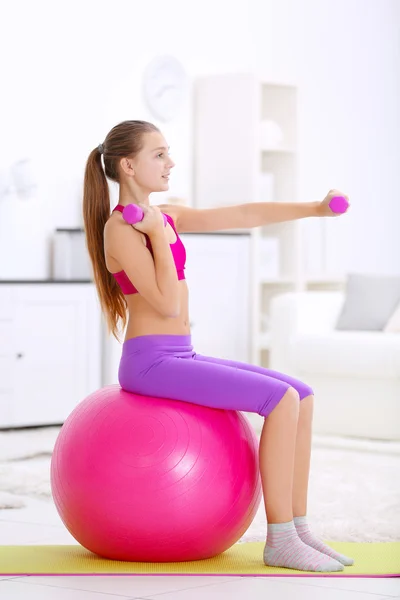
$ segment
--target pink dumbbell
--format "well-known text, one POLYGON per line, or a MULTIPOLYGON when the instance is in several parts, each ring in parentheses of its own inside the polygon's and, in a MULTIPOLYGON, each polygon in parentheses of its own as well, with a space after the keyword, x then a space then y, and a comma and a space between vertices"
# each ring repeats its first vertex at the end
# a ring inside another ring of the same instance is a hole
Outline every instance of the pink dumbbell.
MULTIPOLYGON (((144 212, 140 207, 135 204, 130 204, 125 206, 123 210, 122 215, 125 221, 129 224, 134 224, 142 220, 144 216, 144 212)), ((164 221, 164 225, 168 224, 167 223, 167 219, 165 214, 163 214, 164 221)))
POLYGON ((334 196, 329 203, 329 206, 334 213, 342 213, 346 211, 349 205, 348 201, 344 197, 340 196, 334 196))

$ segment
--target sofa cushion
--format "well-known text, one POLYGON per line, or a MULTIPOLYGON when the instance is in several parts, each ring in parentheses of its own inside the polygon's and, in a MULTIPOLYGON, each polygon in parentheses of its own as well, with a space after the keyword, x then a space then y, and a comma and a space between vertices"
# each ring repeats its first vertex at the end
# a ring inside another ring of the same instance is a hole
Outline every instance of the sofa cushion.
POLYGON ((391 315, 400 301, 400 277, 396 276, 376 275, 350 274, 347 281, 345 301, 336 325, 336 330, 380 330, 382 331, 391 315))
POLYGON ((400 378, 400 337, 397 333, 369 332, 340 332, 334 331, 328 334, 297 334, 292 337, 289 348, 290 362, 296 375, 307 374, 311 386, 312 374, 336 375, 341 377, 380 378, 400 378))

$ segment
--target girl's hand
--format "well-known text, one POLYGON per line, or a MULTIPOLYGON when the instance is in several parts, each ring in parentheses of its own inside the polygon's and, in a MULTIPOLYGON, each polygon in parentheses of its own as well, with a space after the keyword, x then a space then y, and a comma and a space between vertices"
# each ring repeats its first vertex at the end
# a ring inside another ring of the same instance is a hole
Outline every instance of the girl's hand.
POLYGON ((159 207, 150 205, 148 206, 140 204, 139 206, 143 211, 144 215, 142 220, 132 225, 137 230, 148 235, 154 234, 158 231, 164 231, 164 223, 163 216, 159 207))
POLYGON ((345 213, 349 210, 350 205, 348 196, 340 191, 335 189, 331 189, 325 198, 321 201, 317 207, 317 211, 318 215, 323 217, 328 216, 339 216, 345 213), (337 196, 341 196, 347 201, 348 205, 342 212, 334 212, 329 205, 332 199, 337 196))

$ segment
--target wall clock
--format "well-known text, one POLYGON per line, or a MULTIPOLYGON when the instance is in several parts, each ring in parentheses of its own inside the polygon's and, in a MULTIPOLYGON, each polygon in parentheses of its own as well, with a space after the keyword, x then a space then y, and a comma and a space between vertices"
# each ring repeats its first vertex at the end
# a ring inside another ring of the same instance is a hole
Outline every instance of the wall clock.
POLYGON ((169 121, 174 118, 179 111, 187 91, 188 81, 188 77, 182 64, 173 56, 166 55, 157 57, 150 62, 144 71, 143 80, 143 89, 145 101, 153 116, 165 122, 169 121))

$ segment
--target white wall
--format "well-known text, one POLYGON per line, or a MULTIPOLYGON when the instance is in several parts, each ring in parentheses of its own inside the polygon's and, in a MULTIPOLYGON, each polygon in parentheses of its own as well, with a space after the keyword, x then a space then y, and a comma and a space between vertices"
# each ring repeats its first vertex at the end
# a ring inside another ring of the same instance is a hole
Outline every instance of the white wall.
MULTIPOLYGON (((400 108, 399 3, 395 0, 229 0, 193 2, 177 1, 88 0, 54 4, 48 0, 26 1, 11 0, 3 11, 0 34, 2 89, 0 109, 0 176, 13 161, 28 155, 36 166, 39 188, 35 199, 24 203, 11 196, 0 199, 0 277, 45 277, 49 275, 48 238, 55 227, 80 225, 82 171, 89 153, 119 120, 139 118, 151 120, 160 125, 168 140, 176 165, 170 185, 170 195, 192 196, 191 95, 177 119, 165 126, 157 122, 144 106, 141 96, 141 75, 146 64, 157 54, 171 53, 182 61, 191 79, 207 73, 254 70, 267 79, 298 84, 300 92, 299 117, 299 195, 302 200, 321 199, 332 186, 342 189, 351 196, 352 208, 347 218, 325 220, 329 269, 399 272, 400 243, 396 228, 399 222, 400 108)), ((317 222, 307 222, 312 234, 316 236, 317 222)), ((317 243, 311 243, 312 252, 321 252, 317 243)), ((113 198, 117 198, 117 187, 112 187, 113 198)))

